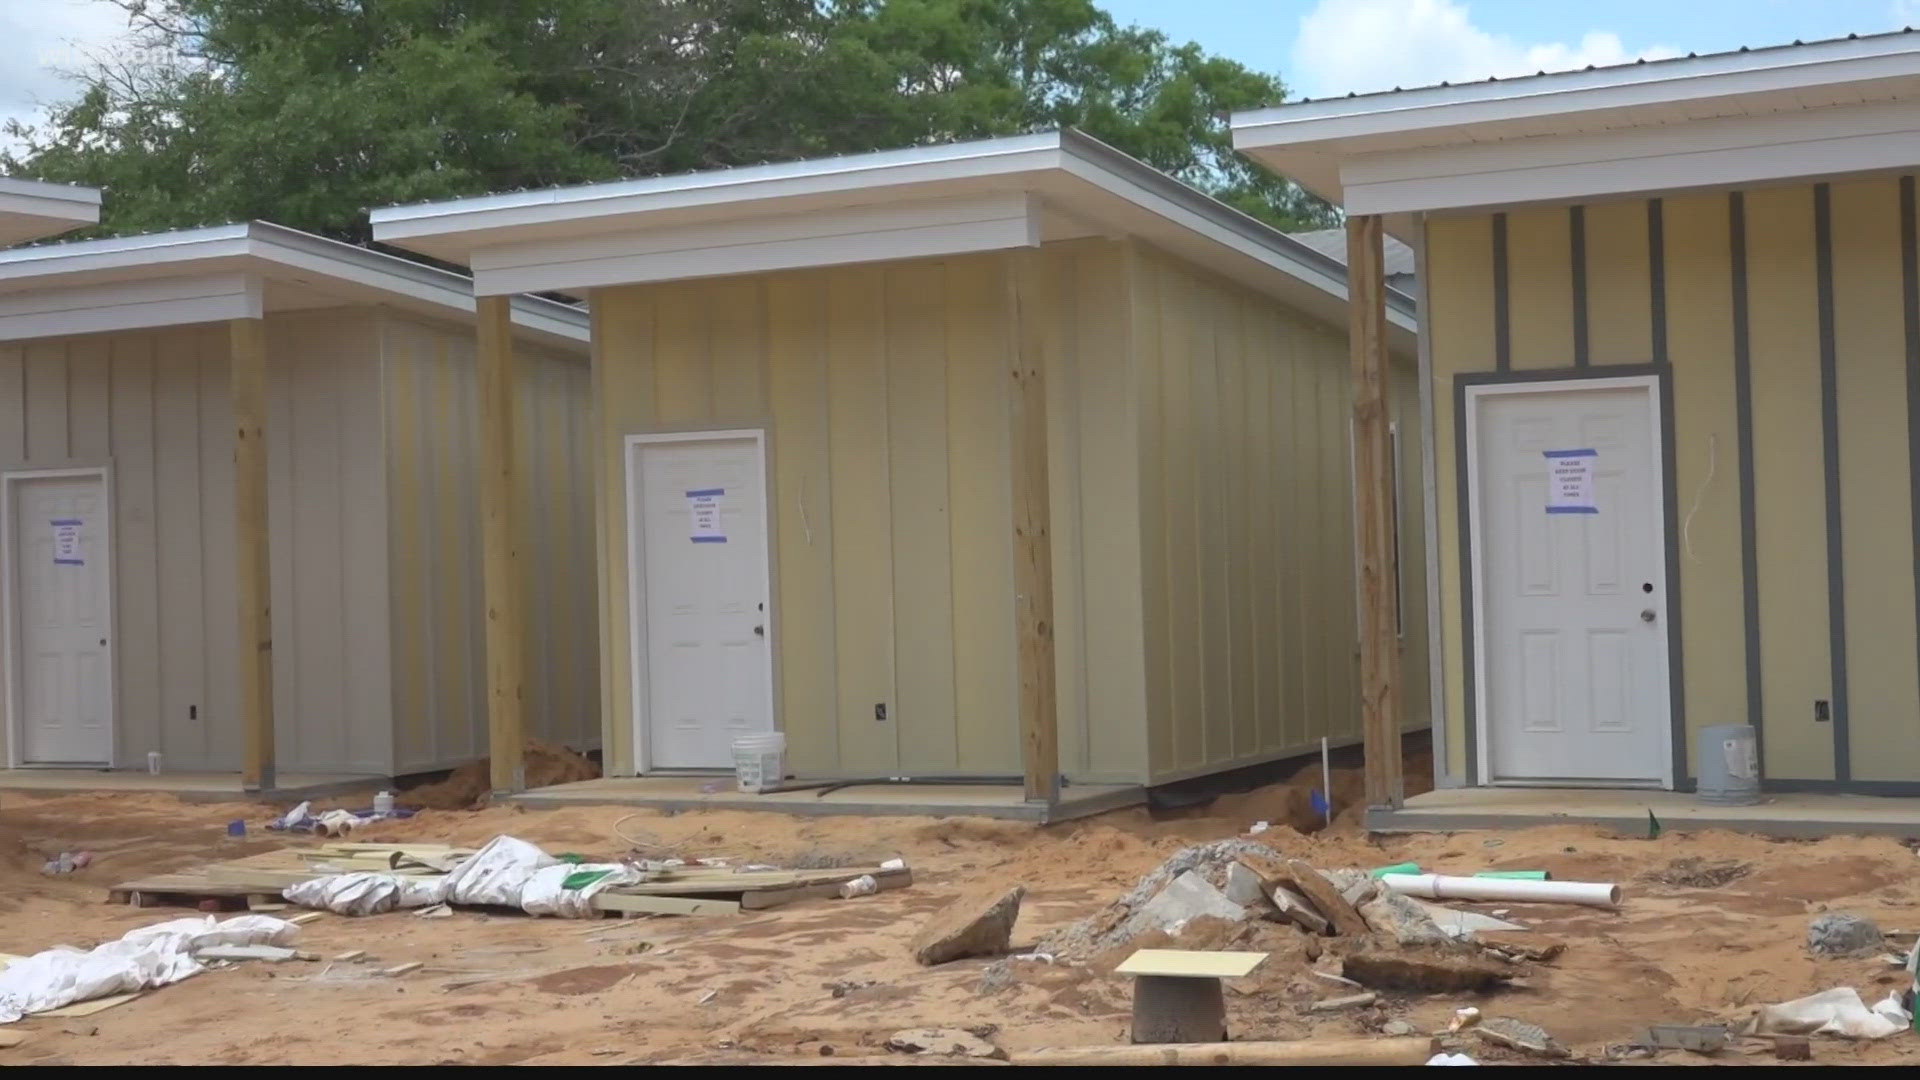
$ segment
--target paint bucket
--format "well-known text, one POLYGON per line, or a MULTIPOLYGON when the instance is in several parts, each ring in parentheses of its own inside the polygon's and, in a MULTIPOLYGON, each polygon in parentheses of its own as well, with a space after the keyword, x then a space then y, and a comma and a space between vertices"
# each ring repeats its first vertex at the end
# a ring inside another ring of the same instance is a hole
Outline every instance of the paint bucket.
POLYGON ((777 789, 784 779, 784 753, 786 742, 784 734, 778 732, 734 736, 731 742, 739 791, 761 793, 777 789))
POLYGON ((148 752, 147 759, 148 771, 150 775, 161 775, 163 762, 161 752, 156 750, 148 752))
POLYGON ((1698 732, 1696 793, 1701 802, 1721 805, 1750 805, 1762 802, 1755 728, 1745 724, 1723 724, 1705 727, 1698 732))

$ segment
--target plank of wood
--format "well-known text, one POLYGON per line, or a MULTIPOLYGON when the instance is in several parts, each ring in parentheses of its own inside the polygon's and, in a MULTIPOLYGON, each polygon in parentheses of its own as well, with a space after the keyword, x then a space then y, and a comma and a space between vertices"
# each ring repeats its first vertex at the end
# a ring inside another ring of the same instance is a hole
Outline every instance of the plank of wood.
POLYGON ((1009 363, 1010 461, 1018 697, 1025 800, 1050 805, 1058 803, 1060 783, 1055 658, 1046 369, 1046 320, 1054 315, 1048 302, 1052 289, 1038 251, 1015 252, 1008 280, 1009 310, 1013 313, 1009 363))
POLYGON ((1369 933, 1370 929, 1354 907, 1314 867, 1302 860, 1294 859, 1287 862, 1294 888, 1313 904, 1315 909, 1329 920, 1338 934, 1345 936, 1363 936, 1369 933))
POLYGON ((593 897, 592 906, 597 910, 609 912, 680 915, 734 915, 740 912, 742 904, 736 901, 713 899, 698 899, 671 896, 627 895, 602 891, 593 897))
POLYGON ((1142 949, 1135 952, 1114 969, 1116 974, 1147 976, 1238 978, 1250 973, 1269 956, 1263 952, 1211 951, 1157 949, 1142 949))
MULTIPOLYGON (((742 894, 741 906, 749 910, 766 910, 807 899, 829 899, 837 897, 842 883, 818 883, 752 891, 742 894)), ((883 874, 874 874, 877 893, 904 887, 912 883, 911 874, 905 870, 883 874)))
POLYGON ((1391 454, 1389 382, 1382 219, 1376 215, 1355 215, 1347 219, 1347 256, 1350 318, 1349 337, 1353 414, 1355 558, 1359 580, 1359 686, 1367 805, 1399 807, 1403 801, 1400 719, 1401 680, 1393 483, 1395 475, 1391 454))
POLYGON ((233 568, 238 606, 238 623, 234 643, 239 649, 240 723, 242 734, 242 785, 244 791, 256 793, 276 787, 272 665, 272 637, 267 444, 264 429, 268 411, 267 338, 264 320, 256 317, 230 320, 229 388, 234 432, 234 515, 236 534, 233 568))
POLYGON ((1403 1038, 1335 1039, 1177 1044, 1116 1044, 1095 1046, 1043 1048, 1013 1054, 1013 1065, 1042 1066, 1143 1066, 1166 1065, 1261 1066, 1284 1065, 1422 1065, 1432 1054, 1433 1040, 1421 1037, 1403 1038))
POLYGON ((141 997, 142 993, 137 991, 106 996, 72 1004, 56 1009, 34 1014, 35 1017, 58 1018, 80 1018, 90 1016, 141 997))
POLYGON ((515 406, 519 396, 516 353, 509 296, 477 297, 477 358, 480 404, 482 554, 488 701, 488 722, 491 788, 497 795, 525 790, 523 693, 524 689, 524 618, 520 567, 515 406))

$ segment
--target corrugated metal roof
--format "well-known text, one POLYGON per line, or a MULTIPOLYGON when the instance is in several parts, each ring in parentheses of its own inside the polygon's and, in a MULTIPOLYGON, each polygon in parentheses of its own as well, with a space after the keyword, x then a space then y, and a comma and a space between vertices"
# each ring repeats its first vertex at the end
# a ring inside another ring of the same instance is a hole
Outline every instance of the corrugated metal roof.
MULTIPOLYGON (((1337 228, 1289 233, 1290 237, 1321 254, 1346 264, 1346 230, 1337 228)), ((1401 241, 1389 236, 1383 239, 1384 273, 1391 284, 1398 278, 1410 278, 1415 275, 1417 263, 1413 249, 1401 241)))
POLYGON ((1288 104, 1305 104, 1309 102, 1383 97, 1403 93, 1479 83, 1519 82, 1568 76, 1589 72, 1603 72, 1663 65, 1677 65, 1697 60, 1740 55, 1778 52, 1842 41, 1875 40, 1916 33, 1916 27, 1905 27, 1896 30, 1867 34, 1853 34, 1809 41, 1797 39, 1789 43, 1758 46, 1744 46, 1734 49, 1703 53, 1691 52, 1685 55, 1651 60, 1643 59, 1611 65, 1588 65, 1584 68, 1550 72, 1543 70, 1531 75, 1509 76, 1503 79, 1494 75, 1482 80, 1448 81, 1411 87, 1397 87, 1387 90, 1338 94, 1320 98, 1299 97, 1288 104))

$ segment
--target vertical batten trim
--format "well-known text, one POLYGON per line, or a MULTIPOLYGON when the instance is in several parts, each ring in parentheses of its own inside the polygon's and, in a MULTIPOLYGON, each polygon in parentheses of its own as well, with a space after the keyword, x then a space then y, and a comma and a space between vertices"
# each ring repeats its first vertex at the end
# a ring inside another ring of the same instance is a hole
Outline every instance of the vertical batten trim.
MULTIPOLYGON (((1920 215, 1916 211, 1916 180, 1910 175, 1899 180, 1899 215, 1906 359, 1908 440, 1909 446, 1911 535, 1915 580, 1920 582, 1920 215)), ((1916 596, 1916 640, 1920 642, 1920 596, 1916 596)))
POLYGON ((1507 214, 1496 213, 1492 223, 1492 266, 1494 278, 1494 321, 1496 370, 1503 372, 1511 368, 1510 302, 1507 214))
POLYGON ((1760 673, 1761 653, 1757 567, 1756 484, 1753 458, 1753 427, 1748 278, 1744 196, 1736 191, 1729 198, 1729 229, 1735 386, 1742 564, 1745 660, 1748 724, 1755 729, 1763 776, 1765 763, 1762 690, 1760 673))
POLYGON ((1850 739, 1841 476, 1832 230, 1831 185, 1822 183, 1814 185, 1814 214, 1825 508, 1832 727, 1834 779, 1842 781, 1850 780, 1850 739))
POLYGON ((1666 273, 1664 239, 1664 204, 1662 199, 1655 198, 1648 200, 1648 242, 1650 291, 1651 359, 1655 364, 1666 365, 1669 361, 1666 293, 1666 273))
POLYGON ((1585 216, 1584 206, 1576 205, 1569 209, 1569 229, 1571 272, 1574 367, 1585 368, 1590 365, 1591 342, 1589 327, 1589 306, 1585 216))

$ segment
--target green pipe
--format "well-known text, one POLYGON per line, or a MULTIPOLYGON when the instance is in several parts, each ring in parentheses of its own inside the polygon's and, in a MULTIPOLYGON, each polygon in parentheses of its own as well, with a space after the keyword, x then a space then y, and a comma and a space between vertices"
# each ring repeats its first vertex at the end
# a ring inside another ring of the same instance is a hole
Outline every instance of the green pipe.
POLYGON ((1416 875, 1421 873, 1420 867, 1412 862, 1403 862, 1373 869, 1369 871, 1370 876, 1376 878, 1389 874, 1402 875, 1416 875))

